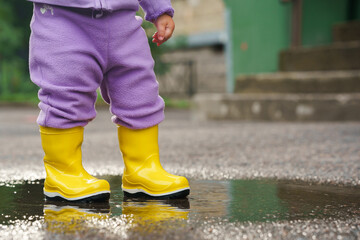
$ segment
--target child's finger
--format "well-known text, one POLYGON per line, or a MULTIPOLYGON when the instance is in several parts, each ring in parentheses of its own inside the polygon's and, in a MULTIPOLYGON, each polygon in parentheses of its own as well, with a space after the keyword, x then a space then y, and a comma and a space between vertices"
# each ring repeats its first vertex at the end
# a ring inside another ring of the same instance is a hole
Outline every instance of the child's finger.
POLYGON ((159 40, 158 41, 158 36, 157 31, 152 37, 152 42, 158 42, 159 40))
POLYGON ((157 37, 153 37, 152 42, 157 43, 161 42, 157 37))

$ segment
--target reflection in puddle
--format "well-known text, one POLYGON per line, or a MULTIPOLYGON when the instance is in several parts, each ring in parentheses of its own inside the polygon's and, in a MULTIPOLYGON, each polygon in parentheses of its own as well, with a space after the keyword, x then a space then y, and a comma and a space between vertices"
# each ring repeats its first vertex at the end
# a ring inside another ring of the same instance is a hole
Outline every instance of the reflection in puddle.
POLYGON ((170 200, 151 200, 125 199, 121 190, 121 177, 115 176, 104 176, 111 183, 112 193, 109 203, 76 204, 63 202, 52 202, 44 201, 42 189, 43 181, 20 184, 0 186, 0 226, 11 225, 17 220, 34 221, 38 220, 42 221, 44 230, 54 234, 88 232, 94 227, 88 222, 100 222, 104 220, 118 218, 127 230, 141 233, 169 231, 169 227, 176 228, 191 224, 191 220, 221 219, 236 222, 260 222, 286 220, 326 219, 344 219, 360 216, 360 190, 356 188, 297 184, 289 182, 280 182, 265 180, 199 181, 195 180, 190 181, 191 189, 191 194, 188 199, 170 200))
POLYGON ((88 208, 82 208, 78 206, 72 206, 66 205, 62 206, 54 205, 50 205, 46 204, 44 207, 44 217, 46 229, 49 232, 61 234, 65 232, 68 234, 74 234, 74 233, 86 230, 85 226, 86 226, 85 222, 92 219, 103 220, 109 217, 110 213, 109 208, 105 212, 104 209, 88 208))

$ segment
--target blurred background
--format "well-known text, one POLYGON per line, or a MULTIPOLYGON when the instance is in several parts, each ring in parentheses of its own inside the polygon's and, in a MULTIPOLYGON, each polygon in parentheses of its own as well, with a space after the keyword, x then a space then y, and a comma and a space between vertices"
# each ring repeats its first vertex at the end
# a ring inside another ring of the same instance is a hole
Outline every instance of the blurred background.
MULTIPOLYGON (((160 86, 160 94, 165 98, 167 106, 186 108, 191 105, 196 119, 224 119, 286 121, 347 120, 360 120, 360 0, 274 0, 264 1, 242 0, 171 0, 176 13, 174 17, 176 29, 172 39, 159 48, 150 43, 156 64, 155 68, 160 86)), ((28 53, 29 24, 32 12, 32 3, 22 0, 0 0, 0 103, 37 103, 37 87, 30 82, 27 65, 28 53)), ((143 22, 150 39, 155 30, 151 23, 143 22)))
POLYGON ((30 32, 29 25, 32 13, 32 3, 22 0, 0 0, 0 81, 0 102, 22 102, 37 103, 37 87, 29 80, 28 63, 28 44, 30 32))

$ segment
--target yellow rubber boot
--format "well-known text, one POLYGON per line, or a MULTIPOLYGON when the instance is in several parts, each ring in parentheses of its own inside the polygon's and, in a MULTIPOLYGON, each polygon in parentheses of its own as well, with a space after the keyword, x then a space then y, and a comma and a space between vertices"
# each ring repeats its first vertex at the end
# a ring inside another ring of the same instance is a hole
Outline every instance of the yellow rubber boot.
POLYGON ((110 195, 110 188, 109 183, 105 180, 100 180, 88 174, 82 165, 82 156, 81 147, 83 140, 84 127, 77 127, 69 129, 60 129, 44 127, 40 126, 41 139, 44 152, 45 152, 44 163, 46 171, 46 178, 44 184, 44 192, 45 196, 51 199, 54 198, 59 198, 71 201, 99 201, 108 200, 110 195))
POLYGON ((151 127, 146 129, 136 130, 129 129, 119 125, 118 132, 119 142, 125 165, 124 173, 122 179, 122 188, 126 196, 135 197, 175 198, 182 198, 187 196, 190 191, 189 183, 185 177, 178 176, 170 174, 163 169, 160 163, 158 141, 158 126, 151 127))

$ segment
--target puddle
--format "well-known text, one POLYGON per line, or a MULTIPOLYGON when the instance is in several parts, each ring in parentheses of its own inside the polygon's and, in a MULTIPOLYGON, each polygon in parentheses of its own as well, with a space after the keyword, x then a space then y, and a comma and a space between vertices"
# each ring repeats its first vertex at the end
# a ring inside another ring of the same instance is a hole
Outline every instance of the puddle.
POLYGON ((360 216, 360 189, 354 188, 297 184, 290 182, 282 182, 267 180, 242 180, 220 181, 190 180, 191 193, 188 199, 174 200, 153 200, 143 201, 131 199, 124 199, 121 189, 121 177, 115 176, 104 176, 110 183, 112 190, 110 202, 105 204, 74 204, 54 202, 45 202, 42 190, 43 180, 8 186, 0 186, 0 225, 9 226, 20 220, 31 221, 44 221, 48 231, 55 232, 61 231, 70 232, 84 230, 83 222, 90 219, 95 220, 118 218, 141 231, 142 226, 147 226, 146 231, 159 225, 154 223, 161 223, 172 222, 171 226, 175 227, 186 224, 191 224, 191 220, 200 221, 206 221, 210 219, 218 219, 233 222, 269 222, 288 220, 325 219, 346 219, 360 216))

